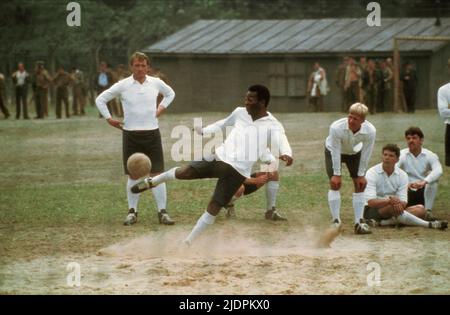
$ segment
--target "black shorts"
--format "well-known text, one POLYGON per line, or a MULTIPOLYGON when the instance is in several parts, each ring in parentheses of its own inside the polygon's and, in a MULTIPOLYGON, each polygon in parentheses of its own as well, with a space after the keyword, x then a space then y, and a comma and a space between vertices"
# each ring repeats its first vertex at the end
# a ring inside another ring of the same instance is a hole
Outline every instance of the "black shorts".
POLYGON ((424 196, 425 187, 422 188, 415 191, 410 189, 408 189, 408 202, 407 207, 413 206, 418 204, 425 205, 425 201, 424 196))
MULTIPOLYGON (((341 157, 341 163, 345 163, 349 171, 351 177, 353 178, 357 178, 358 176, 358 171, 360 162, 361 152, 357 152, 359 153, 352 155, 348 155, 342 154, 341 157)), ((326 147, 325 150, 325 158, 326 170, 327 174, 330 179, 334 174, 332 160, 331 153, 326 147)))
POLYGON ((382 220, 387 219, 389 218, 383 218, 379 213, 378 208, 376 208, 370 207, 366 205, 364 209, 364 211, 363 218, 368 219, 373 219, 379 222, 382 220))
POLYGON ((218 203, 222 207, 227 206, 236 192, 245 181, 245 177, 238 172, 230 165, 224 162, 215 160, 209 161, 203 160, 201 161, 193 161, 189 164, 198 172, 200 178, 218 178, 214 193, 212 199, 218 203))
POLYGON ((143 153, 149 157, 152 165, 151 169, 151 173, 159 173, 164 171, 164 161, 161 137, 159 129, 154 130, 136 131, 131 131, 123 130, 123 165, 125 174, 129 175, 127 168, 127 161, 130 156, 135 153, 139 152, 143 153))

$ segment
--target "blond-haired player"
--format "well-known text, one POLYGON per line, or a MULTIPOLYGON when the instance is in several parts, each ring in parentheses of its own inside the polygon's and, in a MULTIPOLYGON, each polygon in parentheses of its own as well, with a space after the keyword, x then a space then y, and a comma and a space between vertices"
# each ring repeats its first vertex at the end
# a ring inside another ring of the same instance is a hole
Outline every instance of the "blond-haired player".
POLYGON ((355 222, 355 234, 371 234, 369 226, 363 222, 363 214, 365 202, 364 191, 367 183, 365 177, 365 175, 372 152, 375 141, 376 133, 376 129, 366 118, 368 111, 368 107, 361 103, 354 103, 349 109, 348 117, 339 119, 331 124, 328 137, 326 138, 325 149, 325 161, 327 174, 330 180, 330 189, 328 193, 328 200, 329 206, 333 219, 333 224, 337 226, 341 225, 340 213, 341 199, 340 190, 342 182, 341 164, 346 163, 354 184, 354 192, 352 198, 355 222))

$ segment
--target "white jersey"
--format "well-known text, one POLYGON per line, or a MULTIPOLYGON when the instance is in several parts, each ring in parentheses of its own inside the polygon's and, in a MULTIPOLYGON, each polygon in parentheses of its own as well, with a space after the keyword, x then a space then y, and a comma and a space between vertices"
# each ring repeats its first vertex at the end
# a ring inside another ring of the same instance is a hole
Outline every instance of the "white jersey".
POLYGON ((409 183, 415 182, 420 180, 424 180, 430 183, 436 182, 443 173, 442 167, 436 154, 426 149, 422 148, 421 153, 417 157, 412 154, 408 148, 401 150, 400 158, 397 166, 404 170, 408 175, 409 183))
POLYGON ((408 175, 402 170, 396 166, 393 173, 388 177, 387 173, 383 170, 382 163, 379 163, 368 170, 366 175, 367 185, 364 192, 365 198, 367 202, 372 199, 386 199, 390 196, 395 196, 399 198, 402 202, 407 202, 408 179, 408 175))
POLYGON ((439 113, 442 119, 444 119, 444 120, 446 124, 450 124, 450 83, 444 85, 439 88, 437 96, 438 100, 438 107, 439 113))
POLYGON ((238 107, 226 118, 216 122, 202 129, 204 134, 210 134, 218 132, 222 132, 228 127, 232 127, 224 142, 215 150, 215 157, 219 160, 231 165, 235 169, 242 175, 248 178, 250 177, 253 164, 258 161, 265 163, 269 163, 273 162, 276 156, 287 155, 292 157, 292 150, 286 137, 284 129, 280 122, 270 113, 266 116, 253 121, 252 118, 244 107, 238 107))
POLYGON ((105 119, 112 118, 108 110, 106 103, 119 96, 122 103, 124 114, 124 130, 153 130, 158 128, 158 120, 156 116, 158 94, 161 93, 164 97, 159 105, 167 108, 175 97, 175 93, 171 87, 158 78, 147 76, 145 80, 142 84, 135 80, 132 75, 116 83, 108 89, 103 92, 97 97, 96 102, 97 107, 105 119))
POLYGON ((332 123, 330 127, 329 135, 326 139, 326 148, 331 152, 333 170, 333 174, 337 176, 341 176, 341 154, 348 155, 354 155, 361 151, 360 162, 358 172, 358 176, 364 176, 370 159, 375 141, 376 133, 375 127, 367 120, 363 122, 360 129, 357 133, 353 133, 348 126, 348 118, 342 118, 332 123))

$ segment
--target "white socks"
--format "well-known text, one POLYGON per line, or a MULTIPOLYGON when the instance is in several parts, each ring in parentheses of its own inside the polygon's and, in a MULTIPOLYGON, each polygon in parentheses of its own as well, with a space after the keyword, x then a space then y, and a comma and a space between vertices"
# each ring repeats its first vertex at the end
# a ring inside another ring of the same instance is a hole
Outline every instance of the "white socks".
POLYGON ((358 223, 360 223, 360 219, 364 218, 363 217, 363 214, 365 203, 364 191, 360 193, 353 193, 352 204, 353 202, 354 214, 355 224, 358 223))
POLYGON ((340 192, 335 190, 329 190, 328 193, 328 200, 329 206, 333 219, 333 220, 338 219, 340 223, 340 213, 341 199, 340 192))
POLYGON ((191 232, 185 240, 185 242, 191 244, 195 238, 207 228, 207 227, 215 222, 215 216, 211 215, 206 210, 199 219, 194 227, 191 232))
MULTIPOLYGON (((335 190, 328 190, 328 200, 329 206, 333 220, 338 219, 340 223, 340 216, 341 196, 339 191, 335 190)), ((363 191, 362 193, 353 193, 352 201, 354 210, 354 216, 355 224, 360 222, 363 217, 363 213, 365 204, 365 199, 363 191)))
POLYGON ((134 180, 129 177, 128 178, 128 179, 126 187, 128 204, 128 209, 134 208, 135 212, 139 211, 138 210, 137 208, 140 196, 140 193, 136 194, 131 192, 131 187, 135 185, 135 184, 139 182, 139 180, 134 180))
POLYGON ((423 220, 406 211, 402 211, 404 212, 399 216, 397 218, 398 222, 404 224, 404 225, 417 226, 427 227, 429 226, 429 222, 423 220))
POLYGON ((432 210, 434 203, 435 198, 437 193, 438 183, 439 182, 434 182, 432 183, 428 183, 425 187, 424 193, 425 205, 424 205, 427 210, 432 210))
POLYGON ((151 183, 155 186, 168 181, 176 179, 175 174, 176 169, 180 168, 179 167, 175 167, 171 169, 152 178, 151 183))
POLYGON ((397 224, 398 221, 397 220, 395 217, 390 217, 392 218, 382 220, 380 221, 380 225, 383 226, 388 226, 397 224))
POLYGON ((272 210, 273 207, 275 207, 276 201, 277 193, 279 189, 279 181, 270 181, 265 185, 266 187, 266 196, 267 210, 272 210))
POLYGON ((379 223, 383 226, 392 225, 399 223, 410 226, 414 226, 429 227, 429 222, 423 220, 418 217, 415 216, 407 211, 403 211, 403 213, 399 216, 395 218, 395 217, 390 218, 385 220, 383 220, 379 223))
POLYGON ((153 188, 152 187, 152 192, 155 199, 157 205, 158 211, 161 211, 162 209, 166 209, 167 204, 167 200, 166 185, 167 184, 163 183, 159 185, 153 188))

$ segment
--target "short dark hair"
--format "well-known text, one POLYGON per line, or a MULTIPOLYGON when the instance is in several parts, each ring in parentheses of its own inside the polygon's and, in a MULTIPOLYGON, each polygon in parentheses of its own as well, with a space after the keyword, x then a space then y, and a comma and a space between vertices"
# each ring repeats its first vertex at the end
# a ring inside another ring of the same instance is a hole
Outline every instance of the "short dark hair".
POLYGON ((382 152, 383 154, 385 150, 387 150, 395 153, 398 159, 400 156, 400 151, 399 147, 395 144, 387 144, 382 148, 382 152))
POLYGON ((419 127, 416 127, 412 126, 414 127, 409 127, 405 132, 405 137, 407 136, 411 136, 415 135, 419 136, 420 139, 423 139, 424 137, 424 135, 422 131, 419 127))
POLYGON ((257 94, 258 101, 264 101, 265 103, 265 107, 267 107, 270 101, 270 93, 267 87, 266 87, 262 85, 253 85, 248 88, 248 91, 252 92, 256 92, 257 94))

